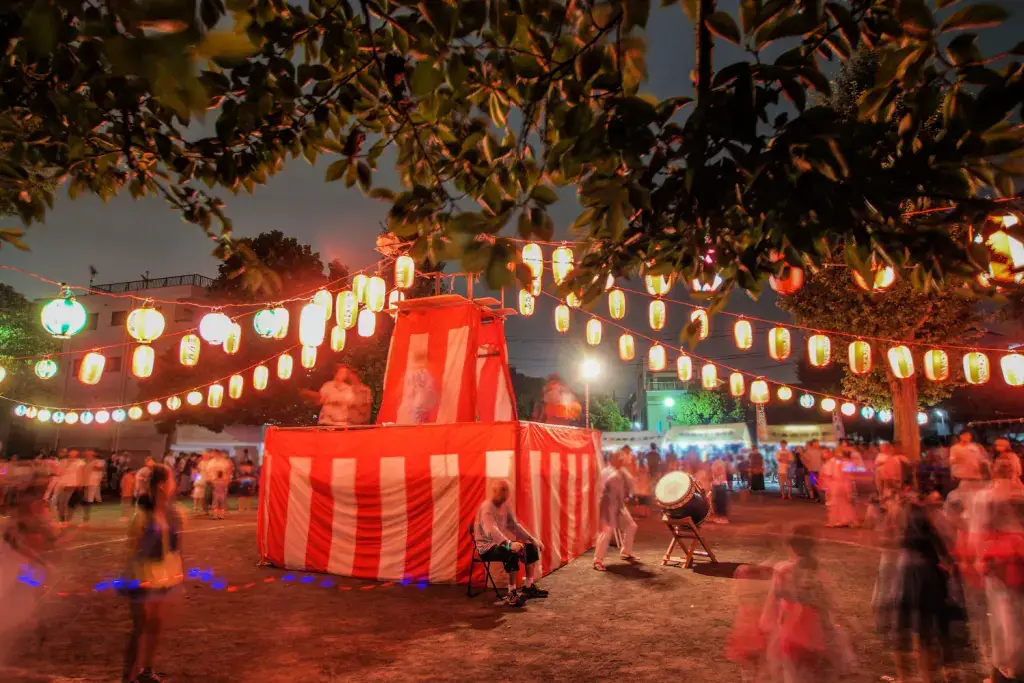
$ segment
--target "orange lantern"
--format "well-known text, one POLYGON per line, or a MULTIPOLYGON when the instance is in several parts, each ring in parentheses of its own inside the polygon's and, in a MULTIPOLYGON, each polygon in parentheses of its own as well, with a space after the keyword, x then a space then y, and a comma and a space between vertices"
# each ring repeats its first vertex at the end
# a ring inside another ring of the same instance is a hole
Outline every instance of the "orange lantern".
POLYGON ((677 359, 677 376, 680 381, 687 382, 691 381, 693 376, 693 365, 691 357, 685 354, 682 354, 677 359))
POLYGON ((566 302, 569 307, 573 309, 578 309, 581 305, 582 302, 580 298, 577 294, 570 292, 566 298, 566 302))
POLYGON ((801 288, 804 282, 804 272, 802 268, 795 266, 785 265, 779 275, 772 275, 769 280, 770 287, 776 292, 782 295, 791 295, 801 288))
POLYGON ((105 366, 106 359, 104 355, 98 352, 95 351, 85 354, 80 364, 78 375, 79 381, 87 385, 94 385, 98 383, 102 377, 105 366))
POLYGON ((258 365, 253 372, 253 385, 255 390, 262 391, 267 387, 269 376, 269 369, 264 365, 258 365))
POLYGON ((540 246, 535 243, 529 243, 523 246, 522 255, 522 262, 530 269, 534 283, 541 283, 544 266, 543 259, 543 254, 540 246))
POLYGON ((574 262, 573 250, 566 246, 561 246, 552 252, 552 274, 554 282, 559 285, 567 279, 573 268, 574 262))
POLYGON ((324 341, 326 333, 326 329, 325 320, 322 307, 318 304, 314 303, 307 303, 301 310, 299 322, 299 341, 304 346, 311 346, 315 347, 321 345, 324 341))
POLYGON ((635 356, 635 344, 633 336, 627 333, 625 333, 620 336, 618 343, 618 350, 620 359, 624 361, 632 361, 635 356))
POLYGON ((649 371, 658 372, 665 370, 667 363, 665 346, 659 344, 655 344, 649 349, 648 364, 649 371))
POLYGON ((926 352, 924 356, 924 371, 926 378, 932 381, 939 382, 946 381, 950 375, 950 368, 948 355, 945 351, 938 349, 933 349, 926 352))
POLYGON ((569 329, 570 319, 570 310, 568 306, 564 304, 559 304, 555 310, 555 324, 556 330, 560 333, 565 333, 569 329))
POLYGON ((143 344, 151 343, 163 333, 165 326, 165 319, 162 313, 154 308, 144 306, 131 312, 127 318, 126 325, 128 333, 135 339, 143 344))
POLYGON ((895 269, 890 266, 879 267, 874 265, 871 270, 872 276, 872 280, 870 285, 860 273, 855 270, 851 271, 855 282, 857 286, 866 291, 875 292, 879 292, 889 288, 896 281, 896 274, 895 269))
POLYGON ((768 348, 770 357, 774 360, 779 361, 784 361, 790 357, 792 348, 791 333, 787 328, 781 327, 774 327, 769 331, 768 338, 768 348))
POLYGON ((358 312, 359 302, 354 293, 350 290, 339 292, 336 298, 336 324, 346 330, 351 329, 356 325, 358 312))
POLYGON ((586 325, 586 339, 588 344, 592 346, 596 346, 600 344, 602 336, 602 325, 601 321, 595 318, 591 318, 586 325))
POLYGON ((527 289, 521 289, 519 293, 519 313, 525 317, 532 316, 535 310, 535 298, 527 289))
POLYGON ((831 345, 830 340, 826 335, 817 334, 811 336, 808 340, 807 344, 808 352, 808 358, 811 365, 815 367, 825 367, 830 363, 831 357, 831 345))
POLYGON ((317 357, 317 347, 313 346, 303 346, 300 355, 300 361, 303 368, 310 369, 315 366, 317 357))
POLYGON ((343 351, 345 347, 347 333, 344 327, 337 325, 332 328, 330 339, 330 346, 332 351, 337 352, 343 351))
POLYGON ((366 295, 369 281, 369 277, 362 273, 359 273, 352 278, 352 290, 357 302, 360 303, 366 303, 366 295))
POLYGON ((750 390, 750 402, 756 404, 767 404, 770 400, 770 392, 766 381, 762 379, 757 379, 751 383, 750 390))
POLYGON ((963 366, 965 379, 969 384, 976 385, 986 384, 990 378, 990 363, 986 354, 979 352, 969 352, 963 356, 963 366))
POLYGON ((651 296, 660 297, 668 293, 670 286, 670 282, 668 277, 664 275, 646 275, 644 278, 646 290, 651 296))
POLYGON ((321 307, 324 313, 324 321, 331 320, 333 304, 333 299, 329 291, 325 289, 319 289, 313 296, 312 303, 316 304, 321 307))
POLYGON ((242 333, 241 326, 236 322, 232 322, 228 334, 223 343, 223 349, 226 354, 232 355, 238 352, 242 333))
POLYGON ((366 307, 375 313, 383 310, 386 297, 386 284, 382 277, 377 276, 373 276, 368 281, 366 293, 366 307))
POLYGON ((887 353, 889 364, 893 374, 900 379, 905 379, 911 377, 915 371, 913 358, 910 349, 904 345, 899 345, 889 349, 887 353))
POLYGON ((374 334, 376 323, 376 316, 374 312, 369 309, 362 309, 359 313, 357 321, 357 332, 360 337, 369 337, 374 334))
POLYGON ((397 258, 395 262, 395 269, 394 273, 395 285, 398 289, 408 289, 414 284, 415 276, 415 263, 412 257, 406 255, 402 255, 397 258))
POLYGON ((749 350, 752 346, 752 327, 749 321, 741 319, 734 324, 734 339, 737 347, 741 350, 749 350))
POLYGON ((129 408, 127 412, 127 416, 132 420, 139 420, 143 415, 143 411, 141 407, 137 405, 134 405, 129 408))
POLYGON ((291 377, 293 369, 293 357, 289 354, 285 353, 278 357, 277 368, 277 377, 282 380, 286 380, 291 377))
POLYGON ((696 309, 691 314, 690 320, 696 327, 696 335, 698 340, 706 340, 709 335, 709 321, 707 313, 704 309, 696 309))
POLYGON ((133 353, 131 366, 133 375, 139 378, 147 378, 151 376, 153 370, 155 355, 153 348, 149 344, 144 344, 136 347, 133 353))
POLYGON ((859 375, 867 374, 872 368, 872 357, 870 343, 861 340, 857 340, 849 344, 848 353, 849 366, 851 373, 859 375))
POLYGON ((1012 353, 1001 357, 1000 364, 1004 380, 1007 385, 1015 387, 1024 385, 1024 355, 1016 353, 1012 353))
POLYGON ((236 399, 240 398, 243 392, 245 382, 243 376, 236 374, 231 376, 229 380, 228 393, 231 399, 236 399))
POLYGON ((744 395, 745 391, 745 380, 743 374, 739 372, 732 372, 729 380, 730 388, 730 393, 735 397, 740 397, 744 395))
POLYGON ((665 302, 659 299, 655 299, 650 302, 649 307, 649 323, 652 330, 659 331, 664 328, 666 321, 666 307, 665 302))
POLYGON ((187 334, 182 337, 179 347, 179 360, 182 366, 193 367, 197 365, 199 359, 201 344, 199 337, 194 334, 187 334))
POLYGON ((791 388, 787 386, 781 386, 777 391, 777 397, 782 401, 787 401, 791 400, 793 396, 793 392, 791 388))
POLYGON ((820 406, 823 411, 831 413, 835 411, 836 405, 835 399, 830 398, 825 398, 820 402, 820 406))
POLYGON ((624 292, 620 289, 616 288, 608 292, 608 303, 609 313, 612 318, 618 320, 622 319, 626 313, 626 301, 624 292))
POLYGON ((224 392, 223 385, 216 383, 209 386, 207 397, 207 405, 211 408, 220 408, 223 402, 224 392))
POLYGON ((718 383, 718 376, 717 367, 711 363, 703 365, 701 372, 702 388, 710 390, 715 389, 718 383))

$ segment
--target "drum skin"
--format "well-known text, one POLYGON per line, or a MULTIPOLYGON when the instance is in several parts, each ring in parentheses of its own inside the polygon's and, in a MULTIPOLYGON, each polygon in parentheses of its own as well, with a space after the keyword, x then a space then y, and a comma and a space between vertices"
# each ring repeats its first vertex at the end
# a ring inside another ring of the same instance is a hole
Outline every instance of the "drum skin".
POLYGON ((688 473, 676 471, 666 474, 658 483, 655 490, 655 497, 660 507, 669 518, 681 520, 689 518, 698 526, 702 524, 710 514, 711 510, 707 495, 697 482, 688 473))

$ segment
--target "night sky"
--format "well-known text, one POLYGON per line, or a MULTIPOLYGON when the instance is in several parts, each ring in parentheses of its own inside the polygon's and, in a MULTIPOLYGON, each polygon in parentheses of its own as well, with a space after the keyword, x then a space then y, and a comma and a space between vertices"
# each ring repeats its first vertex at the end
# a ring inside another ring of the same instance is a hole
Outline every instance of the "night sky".
MULTIPOLYGON (((32 252, 25 253, 6 246, 0 251, 0 263, 20 267, 53 279, 83 284, 88 282, 90 264, 98 270, 97 283, 114 282, 191 273, 216 274, 217 261, 209 255, 213 245, 198 228, 186 224, 160 199, 134 201, 126 194, 105 204, 93 197, 59 201, 43 226, 32 227, 27 236, 32 252)), ((238 237, 278 229, 310 245, 321 254, 325 263, 336 257, 355 269, 377 261, 373 247, 388 205, 364 197, 357 189, 347 190, 341 182, 326 184, 322 178, 329 159, 314 167, 297 159, 253 195, 226 196, 238 237)), ((581 337, 586 318, 576 314, 568 340, 554 331, 552 299, 540 299, 533 319, 512 318, 507 326, 512 364, 528 374, 541 375, 556 371, 573 380, 585 347, 581 337)), ((693 29, 677 6, 653 10, 648 32, 650 80, 646 90, 659 97, 692 94, 689 73, 693 66, 693 29)), ((730 337, 731 320, 722 316, 712 322, 712 338, 698 347, 695 352, 779 380, 792 380, 792 367, 771 361, 765 352, 764 327, 755 326, 755 346, 751 352, 736 352, 730 337)), ((622 399, 635 384, 637 363, 628 371, 615 355, 616 331, 605 328, 605 339, 598 351, 607 371, 597 390, 615 390, 622 399)), ((1024 35, 1024 7, 1017 6, 1016 16, 998 29, 982 31, 982 48, 987 55, 1011 47, 1024 35)), ((742 294, 733 295, 727 310, 778 320, 787 319, 775 306, 770 291, 756 303, 742 294)), ((54 288, 21 275, 0 270, 0 279, 31 297, 50 295, 54 288)), ((575 218, 577 206, 568 192, 567 199, 552 207, 559 237, 567 237, 565 228, 575 218)), ((688 309, 670 303, 664 341, 671 344, 689 317, 688 309)), ((647 331, 645 298, 627 295, 630 315, 625 322, 638 331, 647 331)), ((738 58, 736 49, 719 39, 714 57, 719 68, 738 58)), ((374 183, 396 187, 389 160, 385 155, 374 183)), ((638 361, 644 357, 648 344, 638 339, 638 361)), ((721 9, 733 11, 735 0, 720 0, 721 9)), ((677 285, 671 296, 685 300, 685 289, 677 285)), ((15 227, 17 219, 0 220, 4 227, 15 227)), ((507 299, 514 306, 516 292, 509 290, 507 299)), ((608 310, 602 302, 597 311, 605 316, 608 310)), ((1000 0, 1008 8, 1019 3, 1000 0)))

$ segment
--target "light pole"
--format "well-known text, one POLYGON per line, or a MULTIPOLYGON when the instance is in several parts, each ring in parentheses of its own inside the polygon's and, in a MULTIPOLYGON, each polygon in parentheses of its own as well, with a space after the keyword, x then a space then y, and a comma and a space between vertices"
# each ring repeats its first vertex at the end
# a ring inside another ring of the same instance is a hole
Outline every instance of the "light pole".
POLYGON ((582 362, 581 371, 585 384, 585 423, 587 428, 590 429, 590 382, 598 377, 601 371, 601 367, 598 361, 592 358, 587 358, 582 362))

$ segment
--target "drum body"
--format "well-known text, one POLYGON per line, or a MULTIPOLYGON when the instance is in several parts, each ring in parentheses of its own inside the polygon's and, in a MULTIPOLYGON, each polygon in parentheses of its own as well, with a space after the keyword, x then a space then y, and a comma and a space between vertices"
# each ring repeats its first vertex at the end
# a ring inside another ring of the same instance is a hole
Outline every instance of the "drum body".
POLYGON ((655 498, 667 517, 681 520, 689 518, 698 526, 704 522, 711 512, 711 507, 705 491, 700 486, 688 473, 678 471, 668 473, 659 480, 655 490, 655 498))

